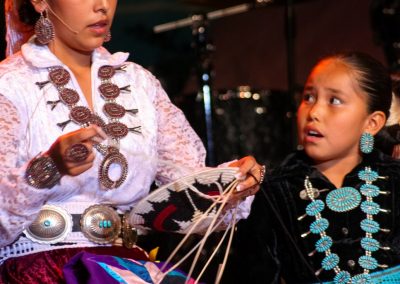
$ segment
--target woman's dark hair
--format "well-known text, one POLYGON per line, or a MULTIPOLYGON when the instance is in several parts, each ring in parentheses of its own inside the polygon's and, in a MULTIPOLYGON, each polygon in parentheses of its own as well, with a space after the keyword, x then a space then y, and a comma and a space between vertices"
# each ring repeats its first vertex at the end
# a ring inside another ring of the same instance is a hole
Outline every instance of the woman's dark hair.
POLYGON ((30 26, 34 26, 40 15, 40 14, 36 12, 30 1, 31 0, 20 0, 18 4, 18 13, 19 19, 21 22, 30 26))
POLYGON ((360 87, 368 96, 368 109, 369 113, 376 111, 383 111, 388 119, 389 115, 389 112, 392 100, 392 84, 390 74, 387 68, 381 63, 379 61, 368 55, 360 52, 342 52, 344 53, 339 53, 323 58, 326 59, 336 59, 341 61, 355 71, 357 75, 356 78, 360 87))

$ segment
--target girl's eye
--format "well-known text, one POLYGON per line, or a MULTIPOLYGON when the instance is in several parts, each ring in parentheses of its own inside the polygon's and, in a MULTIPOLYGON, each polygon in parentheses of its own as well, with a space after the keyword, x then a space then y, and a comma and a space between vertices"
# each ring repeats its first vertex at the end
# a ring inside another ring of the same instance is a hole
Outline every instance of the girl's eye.
POLYGON ((334 105, 338 105, 342 103, 343 102, 339 99, 334 97, 330 99, 330 103, 334 105))
POLYGON ((304 93, 303 96, 303 101, 308 102, 314 102, 315 100, 315 98, 312 94, 308 93, 304 93))

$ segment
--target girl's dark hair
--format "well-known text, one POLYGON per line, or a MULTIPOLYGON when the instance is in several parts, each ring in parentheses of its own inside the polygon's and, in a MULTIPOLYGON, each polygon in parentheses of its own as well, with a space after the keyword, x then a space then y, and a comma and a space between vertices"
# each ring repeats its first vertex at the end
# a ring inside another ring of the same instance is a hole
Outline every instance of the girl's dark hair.
POLYGON ((40 15, 40 14, 36 12, 30 1, 31 0, 20 0, 18 4, 18 13, 19 19, 21 22, 30 26, 34 26, 40 15))
POLYGON ((359 52, 344 52, 342 53, 338 53, 327 57, 324 59, 338 59, 351 68, 357 73, 356 78, 360 87, 368 96, 368 111, 371 113, 375 111, 383 111, 388 119, 389 115, 389 112, 392 100, 392 83, 389 71, 383 64, 369 55, 359 52))

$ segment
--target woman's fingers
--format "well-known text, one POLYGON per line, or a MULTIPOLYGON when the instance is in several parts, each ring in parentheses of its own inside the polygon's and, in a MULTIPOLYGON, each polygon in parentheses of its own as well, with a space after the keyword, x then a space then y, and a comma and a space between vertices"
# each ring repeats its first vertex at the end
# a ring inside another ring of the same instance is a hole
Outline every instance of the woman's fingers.
POLYGON ((105 140, 107 136, 101 128, 96 125, 91 125, 91 126, 74 131, 61 136, 53 144, 48 151, 47 154, 51 156, 62 174, 75 176, 80 174, 89 169, 93 164, 95 156, 93 145, 98 144, 105 140))
POLYGON ((264 177, 265 171, 265 167, 258 164, 253 156, 248 156, 234 162, 229 166, 235 166, 239 168, 238 175, 237 173, 236 178, 241 182, 237 186, 237 192, 248 191, 243 195, 254 195, 258 191, 259 185, 262 181, 264 177), (252 189, 256 187, 256 190, 252 189))
POLYGON ((79 143, 83 141, 87 141, 92 142, 92 140, 100 141, 97 143, 100 143, 106 139, 107 139, 107 136, 101 128, 96 125, 90 125, 89 127, 80 129, 75 131, 71 132, 59 137, 59 139, 65 141, 67 145, 71 145, 75 143, 79 143))

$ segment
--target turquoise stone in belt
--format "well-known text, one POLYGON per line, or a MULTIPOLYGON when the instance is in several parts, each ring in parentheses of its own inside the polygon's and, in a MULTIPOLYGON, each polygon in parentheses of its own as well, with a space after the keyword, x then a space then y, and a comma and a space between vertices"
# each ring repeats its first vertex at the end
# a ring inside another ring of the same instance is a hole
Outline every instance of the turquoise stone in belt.
POLYGON ((326 200, 327 205, 332 211, 337 212, 346 212, 352 210, 357 207, 358 207, 361 201, 361 195, 358 190, 352 187, 343 187, 332 191, 327 195, 326 200))

